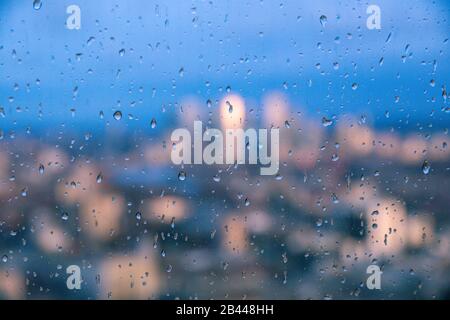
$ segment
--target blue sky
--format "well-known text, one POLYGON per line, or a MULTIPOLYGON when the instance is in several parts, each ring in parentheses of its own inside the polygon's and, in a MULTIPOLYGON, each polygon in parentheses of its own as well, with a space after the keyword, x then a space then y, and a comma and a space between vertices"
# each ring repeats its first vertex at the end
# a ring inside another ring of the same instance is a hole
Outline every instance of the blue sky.
POLYGON ((6 116, 0 119, 1 128, 67 122, 75 127, 95 123, 101 109, 107 118, 118 109, 142 119, 157 117, 162 125, 170 118, 160 113, 164 104, 168 110, 185 96, 194 95, 202 101, 220 99, 227 87, 258 103, 267 92, 284 91, 294 105, 318 117, 336 115, 343 113, 368 114, 377 125, 400 119, 405 130, 416 121, 447 124, 449 114, 442 112, 441 87, 449 81, 449 6, 443 1, 269 1, 170 1, 159 2, 139 0, 123 1, 95 0, 43 1, 40 10, 33 10, 32 1, 1 1, 0 8, 0 105, 4 108, 6 116), (76 3, 81 9, 81 30, 65 29, 66 7, 76 3), (366 24, 368 4, 378 4, 381 9, 382 30, 367 30, 366 24), (327 25, 321 26, 319 19, 322 14, 327 17, 327 25), (384 118, 385 110, 390 110, 391 118, 384 118), (353 83, 359 84, 355 91, 350 87, 353 83), (433 118, 429 117, 431 110, 437 110, 433 118), (413 119, 413 123, 405 124, 405 119, 413 119), (77 109, 74 117, 69 109, 77 109), (432 78, 437 85, 429 86, 432 78), (336 61, 340 69, 332 68, 336 61), (123 57, 118 53, 125 48, 123 57), (96 39, 88 44, 91 37, 96 39))

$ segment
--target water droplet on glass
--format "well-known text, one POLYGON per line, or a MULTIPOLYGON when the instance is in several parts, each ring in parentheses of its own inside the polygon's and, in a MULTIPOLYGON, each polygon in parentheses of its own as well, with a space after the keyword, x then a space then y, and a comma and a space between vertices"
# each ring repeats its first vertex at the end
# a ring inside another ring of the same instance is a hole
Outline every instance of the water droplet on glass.
POLYGON ((120 120, 122 118, 122 114, 121 111, 118 111, 114 112, 113 116, 115 120, 120 120))
POLYGON ((426 159, 423 163, 422 168, 423 173, 426 175, 430 172, 431 167, 428 161, 426 159))
POLYGON ((392 33, 390 32, 386 40, 384 41, 387 43, 389 43, 391 39, 392 35, 392 33))
POLYGON ((103 179, 103 176, 101 172, 97 175, 96 181, 97 183, 101 183, 103 179))
POLYGON ((332 193, 331 198, 332 202, 336 204, 339 203, 339 199, 335 193, 332 193))
POLYGON ((151 127, 152 129, 156 128, 157 123, 155 118, 152 118, 151 123, 151 127))
POLYGON ((185 171, 180 171, 178 175, 178 179, 181 181, 184 181, 186 179, 186 175, 185 171))
POLYGON ((35 10, 39 10, 41 8, 42 4, 41 0, 34 0, 33 3, 33 7, 35 10))
POLYGON ((137 212, 135 216, 137 220, 141 220, 142 216, 143 215, 139 212, 137 212))
POLYGON ((233 112, 233 108, 232 104, 228 101, 226 101, 226 106, 227 104, 229 113, 232 113, 233 112))
POLYGON ((7 255, 3 255, 2 258, 2 262, 6 263, 8 260, 8 256, 7 255))
POLYGON ((327 22, 327 17, 325 15, 321 15, 319 19, 322 26, 322 27, 326 27, 325 26, 327 22))
POLYGON ((283 253, 282 254, 282 260, 285 265, 288 261, 287 253, 285 252, 283 253))
POLYGON ((61 216, 62 220, 67 221, 69 217, 68 213, 66 212, 64 212, 61 216))
POLYGON ((322 125, 325 127, 331 126, 333 123, 333 121, 329 119, 328 119, 325 117, 323 117, 322 120, 322 125))
POLYGON ((87 41, 87 45, 89 46, 90 45, 95 41, 95 37, 91 36, 87 41))
POLYGON ((45 169, 44 170, 44 166, 45 165, 41 164, 40 163, 39 167, 38 171, 39 169, 39 174, 43 175, 41 174, 43 174, 45 169))

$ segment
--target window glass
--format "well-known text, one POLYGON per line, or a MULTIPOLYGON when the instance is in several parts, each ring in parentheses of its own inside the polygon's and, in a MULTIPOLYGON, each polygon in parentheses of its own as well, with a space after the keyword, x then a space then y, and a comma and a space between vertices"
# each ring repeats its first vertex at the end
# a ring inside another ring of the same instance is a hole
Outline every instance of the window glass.
POLYGON ((232 1, 1 0, 0 9, 0 299, 364 299, 450 299, 450 218, 449 213, 450 161, 448 128, 450 113, 447 88, 450 74, 449 21, 450 7, 448 1, 350 1, 264 0, 232 1))

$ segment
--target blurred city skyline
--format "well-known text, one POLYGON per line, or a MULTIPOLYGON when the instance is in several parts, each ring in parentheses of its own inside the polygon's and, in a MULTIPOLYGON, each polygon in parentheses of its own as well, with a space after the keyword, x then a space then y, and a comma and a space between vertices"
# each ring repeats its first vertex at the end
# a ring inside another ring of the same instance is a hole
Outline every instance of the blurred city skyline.
POLYGON ((0 2, 0 218, 0 299, 450 299, 450 217, 448 213, 450 182, 448 119, 450 112, 447 89, 449 77, 449 4, 444 1, 376 1, 381 9, 381 30, 369 30, 366 25, 368 1, 279 1, 176 2, 83 0, 75 1, 81 9, 81 30, 68 30, 65 25, 69 1, 6 1, 0 2), (195 120, 210 128, 280 129, 280 170, 275 176, 261 176, 257 165, 174 165, 169 156, 176 145, 170 138, 171 131, 182 127, 192 132, 195 120), (369 265, 376 265, 383 271, 381 290, 370 290, 365 283, 369 265), (79 291, 66 287, 66 267, 79 265, 83 279, 79 291))

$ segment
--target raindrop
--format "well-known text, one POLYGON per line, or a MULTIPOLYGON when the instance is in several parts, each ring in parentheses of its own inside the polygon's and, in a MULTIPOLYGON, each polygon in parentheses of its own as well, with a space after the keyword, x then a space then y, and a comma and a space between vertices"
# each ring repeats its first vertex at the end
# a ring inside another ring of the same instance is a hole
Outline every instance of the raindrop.
POLYGON ((229 113, 232 113, 233 112, 233 108, 232 104, 228 101, 226 101, 226 105, 227 103, 229 113))
POLYGON ((35 10, 39 10, 40 9, 42 5, 42 1, 40 0, 34 0, 33 3, 33 7, 35 10))
POLYGON ((321 227, 323 225, 323 221, 320 217, 316 222, 316 226, 319 227, 321 227))
POLYGON ((2 262, 6 263, 8 260, 8 256, 7 255, 3 255, 2 258, 2 262))
POLYGON ((156 128, 157 123, 155 118, 152 118, 151 123, 151 127, 152 129, 156 128))
POLYGON ((69 217, 68 213, 66 212, 65 212, 61 215, 61 219, 65 221, 67 221, 69 217))
POLYGON ((123 57, 125 53, 125 49, 121 49, 119 52, 119 54, 122 58, 123 57))
POLYGON ((333 123, 333 121, 329 119, 328 119, 325 117, 323 117, 322 120, 322 125, 325 127, 331 126, 333 123))
POLYGON ((426 159, 423 163, 422 168, 423 173, 426 175, 428 174, 431 168, 429 163, 426 159))
POLYGON ((186 175, 185 171, 180 171, 178 175, 178 179, 181 181, 184 181, 186 179, 186 175))
POLYGON ((90 45, 95 41, 95 37, 91 36, 87 41, 87 45, 89 46, 90 45))
POLYGON ((321 15, 319 19, 322 26, 322 27, 326 27, 325 26, 327 22, 327 17, 325 15, 321 15))
POLYGON ((282 254, 282 260, 285 265, 288 261, 287 253, 285 252, 283 253, 282 254))
POLYGON ((96 181, 97 183, 101 183, 103 179, 103 176, 101 172, 97 175, 96 181))
POLYGON ((335 193, 332 193, 331 198, 332 202, 336 204, 339 203, 339 199, 335 193))
POLYGON ((39 167, 38 171, 39 169, 39 174, 43 175, 41 174, 43 174, 45 169, 44 170, 44 166, 45 165, 41 164, 40 163, 39 167))
POLYGON ((135 216, 137 220, 141 220, 142 216, 143 215, 139 212, 137 212, 135 216))
POLYGON ((384 41, 387 43, 389 43, 391 39, 392 35, 392 33, 389 33, 389 34, 386 40, 384 41))
POLYGON ((285 124, 285 127, 289 129, 290 128, 290 124, 287 119, 284 124, 285 124))
POLYGON ((114 112, 113 116, 115 120, 120 120, 122 118, 122 114, 121 111, 118 111, 114 112))
POLYGON ((352 86, 352 90, 356 90, 358 88, 358 84, 357 83, 353 83, 352 86))

